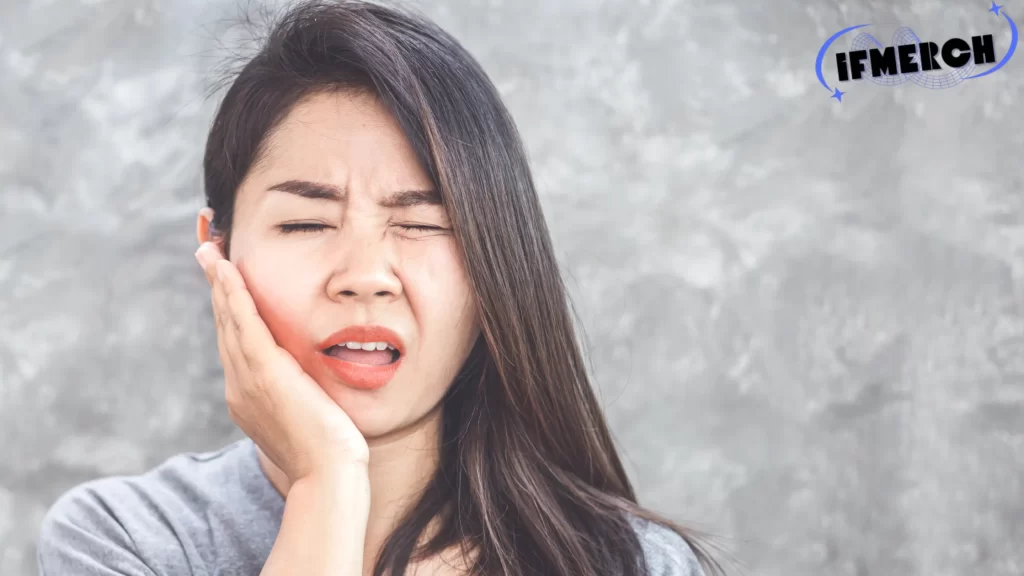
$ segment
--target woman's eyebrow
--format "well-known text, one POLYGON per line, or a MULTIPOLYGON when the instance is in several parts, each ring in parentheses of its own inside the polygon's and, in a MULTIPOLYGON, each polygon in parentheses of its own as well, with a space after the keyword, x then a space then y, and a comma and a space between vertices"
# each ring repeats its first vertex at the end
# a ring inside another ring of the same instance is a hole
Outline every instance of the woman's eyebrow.
POLYGON ((442 202, 441 198, 437 191, 432 189, 425 190, 404 190, 395 192, 390 195, 379 202, 379 205, 386 208, 400 208, 421 205, 432 205, 441 206, 442 202))
MULTIPOLYGON (((343 202, 346 198, 346 191, 331 184, 300 180, 290 180, 270 186, 268 190, 284 192, 306 198, 315 199, 323 199, 343 202)), ((400 208, 421 205, 431 205, 442 206, 442 199, 435 189, 425 189, 423 190, 400 190, 389 195, 380 201, 379 205, 386 208, 400 208)))
POLYGON ((284 192, 296 195, 304 198, 317 199, 323 199, 337 201, 344 201, 346 194, 343 189, 330 184, 299 180, 290 180, 270 186, 268 190, 284 192))

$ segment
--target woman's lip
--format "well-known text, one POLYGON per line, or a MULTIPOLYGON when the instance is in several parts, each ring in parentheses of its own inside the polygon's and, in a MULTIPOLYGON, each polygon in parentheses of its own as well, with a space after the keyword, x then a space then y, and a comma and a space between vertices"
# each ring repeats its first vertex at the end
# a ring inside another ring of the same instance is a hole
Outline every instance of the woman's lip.
POLYGON ((396 372, 402 360, 401 356, 394 362, 384 365, 376 365, 362 364, 345 361, 321 351, 320 357, 325 366, 336 376, 345 383, 355 388, 370 390, 374 390, 382 387, 390 381, 396 372))
POLYGON ((387 327, 375 325, 354 325, 339 330, 321 342, 317 347, 322 352, 334 346, 350 341, 361 342, 386 342, 398 350, 400 356, 404 355, 405 349, 404 343, 397 333, 387 327))

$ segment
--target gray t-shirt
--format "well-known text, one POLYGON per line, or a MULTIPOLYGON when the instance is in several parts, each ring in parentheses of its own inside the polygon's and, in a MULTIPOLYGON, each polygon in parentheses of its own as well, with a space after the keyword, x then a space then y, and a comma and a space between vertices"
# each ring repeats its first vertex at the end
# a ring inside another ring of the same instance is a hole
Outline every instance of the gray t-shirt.
MULTIPOLYGON (((258 575, 278 534, 285 502, 266 477, 259 464, 255 444, 247 438, 213 452, 180 454, 142 475, 112 477, 88 482, 72 489, 57 500, 43 520, 37 546, 40 574, 46 576, 75 576, 258 575)), ((635 525, 642 540, 652 576, 700 576, 702 572, 691 550, 683 539, 665 528, 637 519, 635 525)))

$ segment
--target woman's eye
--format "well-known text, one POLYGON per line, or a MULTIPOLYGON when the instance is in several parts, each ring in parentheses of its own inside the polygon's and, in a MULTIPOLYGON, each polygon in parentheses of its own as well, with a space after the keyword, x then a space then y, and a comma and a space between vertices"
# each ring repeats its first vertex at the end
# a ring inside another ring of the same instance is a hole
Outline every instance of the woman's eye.
POLYGON ((448 232, 449 229, 438 226, 422 224, 406 223, 394 224, 399 228, 405 231, 415 233, 441 233, 448 232))
POLYGON ((319 232, 329 228, 327 225, 316 223, 288 223, 279 225, 278 228, 282 233, 287 234, 301 232, 319 232))
MULTIPOLYGON (((314 233, 321 232, 332 227, 321 223, 305 222, 300 223, 291 223, 281 224, 277 226, 278 230, 283 234, 302 233, 314 233)), ((403 230, 414 233, 429 233, 448 232, 447 228, 432 225, 420 224, 407 223, 394 225, 403 230)))

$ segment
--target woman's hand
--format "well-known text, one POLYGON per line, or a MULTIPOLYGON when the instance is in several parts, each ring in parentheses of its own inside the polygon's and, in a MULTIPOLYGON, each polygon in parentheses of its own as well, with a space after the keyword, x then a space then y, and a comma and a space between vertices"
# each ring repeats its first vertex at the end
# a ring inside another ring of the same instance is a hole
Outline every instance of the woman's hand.
POLYGON ((289 482, 281 528, 260 575, 269 576, 291 574, 361 576, 369 509, 368 446, 362 435, 341 408, 337 406, 286 350, 278 346, 260 315, 238 269, 224 257, 216 245, 206 241, 195 254, 212 288, 213 309, 217 326, 219 352, 225 373, 225 394, 231 418, 287 476, 289 482))
POLYGON ((212 288, 212 305, 217 327, 219 353, 225 374, 225 396, 231 418, 286 475, 291 487, 301 480, 331 478, 340 475, 350 476, 353 469, 366 470, 369 454, 365 439, 345 413, 300 366, 293 356, 277 344, 258 312, 253 299, 238 268, 224 258, 219 248, 211 242, 205 242, 195 254, 212 288))

